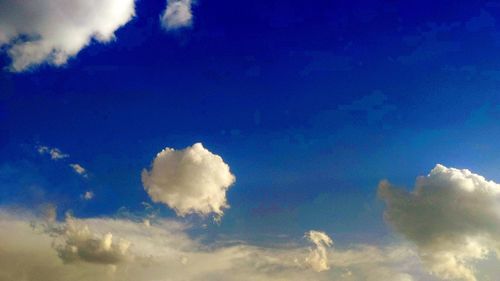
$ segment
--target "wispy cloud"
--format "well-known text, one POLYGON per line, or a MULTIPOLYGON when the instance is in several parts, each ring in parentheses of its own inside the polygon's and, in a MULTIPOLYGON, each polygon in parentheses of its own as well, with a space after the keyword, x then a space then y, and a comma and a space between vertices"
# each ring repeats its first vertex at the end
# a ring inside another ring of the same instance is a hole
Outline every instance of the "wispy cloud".
POLYGON ((79 164, 75 163, 69 164, 69 166, 78 174, 84 177, 88 177, 86 169, 79 164))
POLYGON ((82 196, 83 199, 85 200, 89 200, 93 199, 95 195, 93 191, 86 191, 82 196))
POLYGON ((53 160, 57 160, 67 158, 69 157, 69 155, 64 153, 60 150, 57 148, 50 148, 46 146, 38 146, 37 149, 38 153, 42 155, 50 155, 51 159, 53 160))
POLYGON ((161 23, 163 27, 167 30, 173 30, 177 29, 191 26, 193 17, 192 10, 192 0, 168 0, 167 5, 161 17, 161 23))

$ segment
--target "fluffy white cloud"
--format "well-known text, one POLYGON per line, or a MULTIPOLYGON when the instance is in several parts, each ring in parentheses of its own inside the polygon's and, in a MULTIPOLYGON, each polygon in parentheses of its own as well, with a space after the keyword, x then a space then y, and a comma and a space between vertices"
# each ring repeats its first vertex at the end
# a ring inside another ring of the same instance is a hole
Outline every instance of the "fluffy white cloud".
POLYGON ((167 148, 158 153, 152 164, 152 168, 148 172, 145 168, 142 173, 142 181, 145 189, 153 201, 164 203, 174 210, 180 216, 184 216, 193 213, 203 215, 208 215, 214 212, 218 218, 223 215, 223 209, 229 207, 226 201, 226 193, 229 188, 235 181, 235 177, 230 171, 229 167, 220 156, 216 155, 205 149, 201 143, 197 143, 182 150, 175 150, 171 148, 167 148))
POLYGON ((192 4, 192 0, 168 0, 167 5, 161 17, 161 23, 163 27, 167 30, 171 30, 189 26, 191 26, 193 17, 191 8, 192 4))
POLYGON ((311 265, 311 268, 318 272, 323 271, 330 269, 329 264, 328 266, 327 247, 332 246, 333 242, 329 236, 323 232, 311 230, 305 234, 305 237, 314 244, 314 248, 310 249, 310 253, 306 260, 307 264, 311 265))
POLYGON ((387 207, 385 217, 394 227, 397 231, 416 244, 421 258, 430 271, 444 280, 458 280, 477 281, 474 264, 478 261, 487 258, 489 253, 494 252, 498 256, 500 252, 500 185, 481 176, 464 169, 448 168, 438 164, 428 175, 417 178, 415 189, 411 192, 394 188, 388 181, 382 181, 379 186, 379 194, 386 203, 387 207))
MULTIPOLYGON (((254 281, 298 281, 309 280, 322 281, 333 280, 356 281, 412 281, 408 274, 391 267, 398 264, 412 264, 407 261, 413 257, 410 251, 395 249, 381 249, 373 247, 360 247, 347 250, 337 250, 330 248, 328 255, 332 258, 330 270, 321 272, 310 270, 309 266, 300 262, 306 260, 310 253, 308 247, 294 244, 268 247, 250 245, 243 243, 236 244, 222 241, 209 245, 204 245, 198 239, 187 236, 188 226, 171 220, 155 220, 150 226, 124 219, 101 218, 97 219, 80 219, 70 218, 65 222, 46 221, 18 211, 14 212, 0 211, 0 280, 11 281, 63 281, 67 280, 98 281, 120 280, 125 281, 153 281, 157 280, 174 281, 227 281, 231 280, 254 281)), ((324 242, 323 238, 312 235, 313 239, 324 242)))
POLYGON ((45 63, 58 66, 65 64, 70 57, 74 56, 94 39, 100 42, 108 42, 114 38, 114 32, 129 21, 134 16, 135 10, 134 0, 45 0, 41 1, 33 0, 18 1, 14 0, 1 0, 0 5, 0 46, 4 46, 12 62, 10 69, 17 72, 25 70, 33 66, 45 63))
POLYGON ((38 153, 42 155, 49 154, 52 160, 57 160, 67 158, 69 157, 69 155, 61 152, 62 151, 57 148, 50 148, 46 146, 38 146, 37 149, 38 153))

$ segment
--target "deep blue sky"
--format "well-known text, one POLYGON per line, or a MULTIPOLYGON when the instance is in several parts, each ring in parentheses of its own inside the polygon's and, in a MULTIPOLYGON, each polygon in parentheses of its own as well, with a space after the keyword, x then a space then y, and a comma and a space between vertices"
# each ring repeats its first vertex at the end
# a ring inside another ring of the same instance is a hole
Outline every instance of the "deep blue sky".
MULTIPOLYGON (((228 193, 230 208, 216 232, 243 236, 249 228, 262 234, 300 234, 310 228, 321 228, 341 240, 367 240, 380 238, 388 231, 382 220, 382 203, 376 199, 376 185, 385 178, 410 188, 416 176, 427 174, 436 163, 469 169, 498 182, 500 125, 500 43, 500 4, 484 1, 230 1, 199 0, 193 9, 193 27, 166 33, 157 22, 165 1, 139 0, 135 19, 116 32, 116 40, 108 44, 93 43, 62 67, 43 66, 24 73, 14 73, 4 70, 0 73, 0 204, 39 204, 56 201, 61 214, 70 209, 79 216, 111 215, 123 206, 136 213, 143 209, 141 202, 150 202, 140 181, 140 171, 149 166, 156 153, 165 147, 183 148, 197 142, 223 157, 237 178, 236 184, 228 193), (69 154, 70 160, 52 161, 36 152, 37 145, 56 147, 69 154), (90 172, 87 179, 78 177, 66 164, 78 162, 90 172), (94 201, 83 202, 79 196, 89 188, 96 193, 94 201)), ((2 52, 0 62, 4 68, 10 63, 8 57, 2 52)), ((174 215, 169 209, 161 207, 165 217, 174 215)))

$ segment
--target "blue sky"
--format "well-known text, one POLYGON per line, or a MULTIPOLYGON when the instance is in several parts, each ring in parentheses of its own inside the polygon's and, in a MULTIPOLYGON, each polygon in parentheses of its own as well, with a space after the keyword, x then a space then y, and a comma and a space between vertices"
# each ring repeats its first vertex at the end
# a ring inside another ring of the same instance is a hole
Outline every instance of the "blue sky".
MULTIPOLYGON (((161 28, 160 15, 165 8, 165 1, 141 0, 135 2, 135 16, 114 31, 114 39, 104 43, 94 38, 60 66, 42 61, 18 72, 10 67, 14 59, 8 50, 16 41, 4 42, 0 58, 3 69, 0 73, 0 206, 19 206, 33 210, 45 204, 55 204, 60 220, 69 209, 76 217, 85 218, 114 216, 126 209, 132 213, 143 214, 145 201, 158 209, 162 218, 175 218, 176 214, 167 206, 152 202, 141 183, 141 170, 149 167, 157 153, 166 147, 182 149, 200 141, 210 151, 222 157, 236 177, 236 183, 226 192, 229 205, 220 224, 208 222, 206 228, 193 231, 212 238, 223 237, 260 244, 270 243, 277 237, 299 237, 312 228, 330 234, 338 244, 381 243, 396 235, 383 217, 385 203, 377 197, 377 186, 384 178, 411 191, 417 176, 427 175, 436 164, 470 170, 498 183, 500 119, 500 53, 499 4, 493 1, 249 1, 197 1, 190 4, 191 21, 173 29, 161 28), (56 161, 38 151, 39 147, 56 148, 70 156, 56 161), (76 162, 87 170, 85 178, 69 167, 76 162), (85 191, 93 191, 93 200, 82 200, 85 191)), ((193 215, 180 220, 203 225, 203 219, 193 215)), ((7 8, 12 2, 0 1, 7 8)))

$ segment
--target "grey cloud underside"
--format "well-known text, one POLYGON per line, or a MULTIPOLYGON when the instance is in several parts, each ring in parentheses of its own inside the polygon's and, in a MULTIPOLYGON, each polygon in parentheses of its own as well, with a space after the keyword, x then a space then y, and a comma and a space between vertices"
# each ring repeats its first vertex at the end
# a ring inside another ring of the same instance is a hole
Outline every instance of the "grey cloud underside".
POLYGON ((395 230, 403 235, 417 246, 419 254, 429 271, 444 280, 459 280, 478 281, 476 263, 489 258, 492 253, 498 255, 500 251, 500 185, 468 170, 461 170, 437 165, 428 175, 418 178, 414 190, 410 192, 395 188, 387 181, 381 182, 379 186, 379 195, 386 202, 387 206, 385 217, 395 230))
POLYGON ((64 65, 70 58, 75 56, 93 40, 103 43, 113 40, 115 31, 132 19, 135 14, 135 0, 75 0, 71 1, 59 0, 46 0, 42 1, 30 0, 21 1, 13 0, 0 0, 0 47, 4 47, 11 60, 10 70, 16 72, 22 72, 44 63, 56 66, 64 65))

